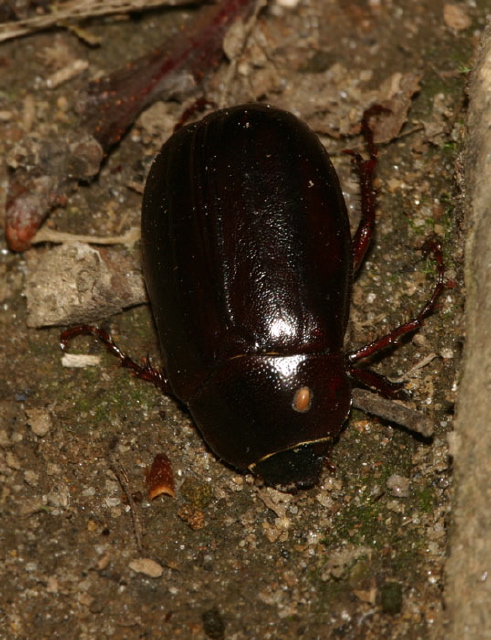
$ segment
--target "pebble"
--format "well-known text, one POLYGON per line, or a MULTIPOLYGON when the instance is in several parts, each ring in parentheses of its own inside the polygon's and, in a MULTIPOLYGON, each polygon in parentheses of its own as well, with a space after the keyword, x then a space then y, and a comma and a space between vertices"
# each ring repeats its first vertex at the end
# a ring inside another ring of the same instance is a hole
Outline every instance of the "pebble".
POLYGON ((137 573, 141 573, 149 577, 154 578, 158 578, 162 576, 163 572, 163 567, 157 562, 149 558, 140 558, 135 560, 134 560, 129 563, 129 568, 133 571, 137 573))

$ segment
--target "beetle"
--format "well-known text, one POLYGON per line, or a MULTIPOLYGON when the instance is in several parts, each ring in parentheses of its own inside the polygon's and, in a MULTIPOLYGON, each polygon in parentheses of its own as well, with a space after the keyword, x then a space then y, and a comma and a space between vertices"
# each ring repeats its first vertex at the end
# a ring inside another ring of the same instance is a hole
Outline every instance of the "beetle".
POLYGON ((123 354, 104 330, 85 326, 66 331, 61 344, 80 333, 94 333, 139 376, 148 379, 185 404, 209 448, 224 462, 242 472, 252 471, 270 484, 289 489, 310 487, 317 482, 324 460, 350 414, 352 385, 365 385, 391 396, 399 388, 372 370, 355 367, 355 363, 398 341, 401 337, 417 329, 433 311, 444 284, 444 267, 439 246, 433 245, 438 265, 438 279, 431 297, 415 318, 362 348, 347 354, 344 347, 353 279, 368 249, 375 222, 375 194, 373 182, 377 153, 368 121, 383 110, 375 105, 365 113, 362 124, 369 151, 368 160, 350 151, 360 176, 362 216, 353 240, 342 190, 331 160, 316 134, 293 114, 268 105, 253 103, 216 111, 199 121, 181 128, 166 142, 152 164, 144 191, 142 211, 142 256, 144 277, 161 347, 163 371, 136 364, 123 354))

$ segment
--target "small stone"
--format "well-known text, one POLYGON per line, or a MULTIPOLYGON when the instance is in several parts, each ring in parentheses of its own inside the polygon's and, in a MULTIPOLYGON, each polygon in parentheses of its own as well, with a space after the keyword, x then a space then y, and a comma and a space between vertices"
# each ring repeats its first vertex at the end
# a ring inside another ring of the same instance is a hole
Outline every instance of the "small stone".
POLYGON ((39 474, 34 471, 30 470, 26 470, 24 473, 24 479, 27 484, 32 487, 36 487, 38 485, 39 481, 39 474))
POLYGON ((390 491, 394 496, 404 498, 409 497, 410 493, 410 480, 404 477, 397 474, 392 474, 387 481, 387 486, 390 491))
POLYGON ((69 489, 67 485, 59 484, 52 489, 46 496, 48 504, 53 507, 58 508, 65 508, 69 505, 70 501, 70 493, 69 489))
POLYGON ((177 513, 180 518, 190 526, 192 530, 197 530, 201 529, 205 527, 205 520, 204 513, 199 509, 191 505, 183 505, 178 511, 177 513))
POLYGON ((163 567, 157 562, 149 558, 140 558, 129 563, 129 568, 133 571, 137 573, 141 573, 149 577, 154 578, 158 578, 162 576, 163 572, 163 567))
POLYGON ((6 454, 5 459, 7 466, 11 469, 16 470, 20 470, 22 465, 15 455, 11 452, 9 450, 6 454))
POLYGON ((27 423, 30 427, 32 431, 36 436, 40 437, 44 437, 49 431, 51 427, 51 418, 48 410, 44 409, 26 409, 27 423))
POLYGON ((54 576, 49 576, 47 581, 47 585, 46 589, 48 593, 53 594, 57 594, 59 591, 59 586, 58 579, 54 576))
POLYGON ((470 27, 472 23, 471 19, 463 5, 457 4, 446 4, 443 11, 444 19, 447 26, 456 31, 464 30, 470 27))

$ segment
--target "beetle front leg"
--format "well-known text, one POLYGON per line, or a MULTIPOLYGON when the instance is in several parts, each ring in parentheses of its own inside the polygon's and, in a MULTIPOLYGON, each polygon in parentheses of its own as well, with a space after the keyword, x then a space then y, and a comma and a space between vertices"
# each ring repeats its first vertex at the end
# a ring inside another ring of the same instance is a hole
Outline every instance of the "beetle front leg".
POLYGON ((140 365, 135 362, 117 346, 112 337, 107 331, 93 325, 78 325, 66 330, 60 335, 60 345, 62 350, 65 351, 69 342, 74 338, 80 335, 91 335, 99 339, 110 353, 118 358, 122 367, 130 369, 134 376, 147 381, 151 382, 160 389, 164 394, 173 395, 166 375, 164 371, 153 367, 148 358, 143 358, 143 364, 140 365))
POLYGON ((384 336, 353 352, 349 353, 347 357, 349 363, 353 363, 361 359, 366 358, 390 346, 397 344, 403 336, 413 332, 419 328, 424 324, 424 320, 434 312, 438 299, 445 287, 444 277, 445 273, 445 268, 441 245, 437 242, 432 240, 427 242, 423 247, 423 253, 433 252, 437 264, 438 274, 437 281, 433 291, 432 295, 415 318, 399 326, 389 333, 384 336))
POLYGON ((380 105, 374 105, 364 112, 361 124, 362 135, 365 139, 369 155, 368 159, 364 160, 360 154, 349 149, 344 152, 351 155, 359 177, 360 187, 361 213, 361 219, 352 241, 353 273, 357 273, 363 261, 371 241, 375 225, 376 203, 376 191, 373 184, 378 155, 378 151, 374 141, 373 132, 370 126, 370 117, 389 111, 380 105))

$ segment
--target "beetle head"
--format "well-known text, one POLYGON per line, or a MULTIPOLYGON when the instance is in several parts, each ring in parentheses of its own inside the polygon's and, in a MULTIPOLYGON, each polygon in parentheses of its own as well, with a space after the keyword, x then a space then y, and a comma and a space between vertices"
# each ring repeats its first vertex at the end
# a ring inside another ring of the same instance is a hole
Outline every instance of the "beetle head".
POLYGON ((325 458, 331 445, 331 440, 306 443, 266 456, 249 467, 254 474, 264 479, 266 483, 284 491, 294 491, 298 489, 308 489, 315 485, 319 478, 325 458))
POLYGON ((341 430, 349 412, 351 400, 351 391, 341 355, 315 354, 280 356, 268 354, 236 357, 227 361, 212 374, 207 382, 188 403, 192 415, 206 442, 221 460, 242 471, 250 471, 260 476, 268 483, 287 490, 312 486, 318 479, 324 458, 341 430))

